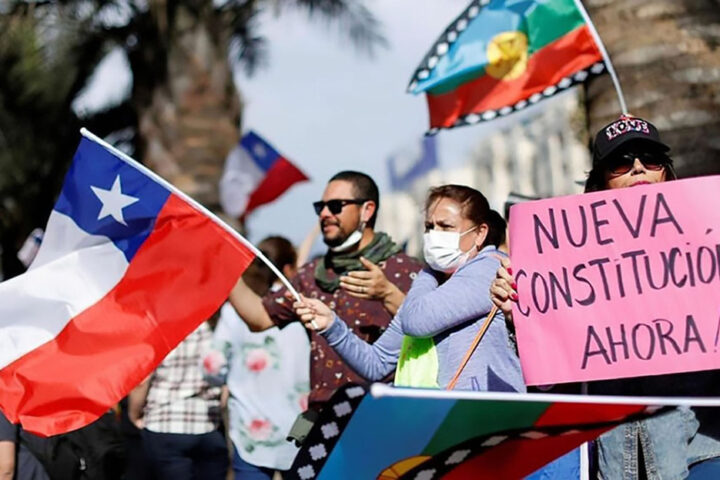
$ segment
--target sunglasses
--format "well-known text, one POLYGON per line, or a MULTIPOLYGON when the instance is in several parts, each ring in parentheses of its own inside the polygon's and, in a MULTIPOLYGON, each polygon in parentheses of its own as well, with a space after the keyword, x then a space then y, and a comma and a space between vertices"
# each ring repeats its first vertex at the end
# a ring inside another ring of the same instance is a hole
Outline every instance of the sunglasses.
POLYGON ((334 215, 339 214, 346 205, 351 204, 361 205, 367 201, 363 199, 334 199, 326 202, 324 201, 317 201, 312 204, 317 215, 320 215, 323 209, 327 206, 330 212, 334 215))
POLYGON ((650 171, 660 171, 667 165, 667 161, 663 156, 647 152, 641 153, 629 152, 624 154, 614 157, 609 161, 607 169, 610 174, 614 176, 618 176, 623 175, 632 170, 635 160, 638 158, 645 168, 650 171))

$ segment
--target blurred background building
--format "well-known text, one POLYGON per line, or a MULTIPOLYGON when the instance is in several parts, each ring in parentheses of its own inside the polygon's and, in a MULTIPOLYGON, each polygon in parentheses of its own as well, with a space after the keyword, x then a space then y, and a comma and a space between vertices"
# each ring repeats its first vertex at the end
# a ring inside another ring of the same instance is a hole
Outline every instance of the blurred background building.
MULTIPOLYGON (((720 0, 583 0, 609 52, 623 88, 630 113, 651 120, 660 130, 664 141, 672 147, 671 151, 679 177, 720 174, 720 5, 720 0)), ((422 198, 429 186, 444 183, 464 183, 479 189, 488 197, 492 206, 502 213, 504 204, 510 192, 533 197, 543 197, 579 193, 589 166, 589 132, 595 132, 618 116, 619 108, 616 92, 608 75, 602 75, 588 83, 582 94, 546 101, 545 112, 522 118, 483 135, 461 166, 447 168, 447 159, 439 158, 437 168, 425 175, 404 192, 392 191, 385 195, 380 225, 399 241, 406 242, 411 253, 420 254, 422 234, 422 198)), ((445 140, 441 132, 438 142, 445 140)))
POLYGON ((423 202, 429 187, 449 183, 465 184, 480 190, 488 199, 492 207, 503 214, 505 203, 511 193, 526 197, 541 198, 580 193, 585 176, 590 167, 585 110, 579 90, 575 89, 546 101, 543 109, 535 111, 502 128, 489 132, 477 140, 460 166, 443 169, 443 159, 437 158, 431 169, 425 155, 427 148, 408 148, 388 158, 389 165, 402 164, 405 172, 411 173, 410 178, 399 184, 391 180, 391 186, 400 187, 383 193, 378 225, 398 242, 405 243, 410 254, 421 255, 424 212, 423 202), (416 168, 424 163, 427 168, 416 168))

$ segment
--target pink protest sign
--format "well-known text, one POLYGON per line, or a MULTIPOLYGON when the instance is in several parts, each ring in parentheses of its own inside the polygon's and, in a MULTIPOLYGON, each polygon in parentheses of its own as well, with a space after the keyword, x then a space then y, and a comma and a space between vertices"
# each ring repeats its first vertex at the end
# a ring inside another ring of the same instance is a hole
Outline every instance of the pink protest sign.
POLYGON ((513 311, 523 372, 527 384, 535 385, 684 372, 720 368, 719 338, 720 334, 720 176, 715 176, 523 203, 512 207, 510 219, 511 257, 520 299, 513 311))

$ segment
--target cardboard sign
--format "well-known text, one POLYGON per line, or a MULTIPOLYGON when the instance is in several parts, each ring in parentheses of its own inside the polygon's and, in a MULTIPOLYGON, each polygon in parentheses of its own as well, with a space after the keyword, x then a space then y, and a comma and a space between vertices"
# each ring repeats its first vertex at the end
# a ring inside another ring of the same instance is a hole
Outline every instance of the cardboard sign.
POLYGON ((715 176, 556 198, 520 204, 512 207, 510 218, 511 258, 519 299, 513 311, 523 372, 528 385, 548 384, 705 370, 720 368, 718 345, 720 333, 720 177, 715 176))

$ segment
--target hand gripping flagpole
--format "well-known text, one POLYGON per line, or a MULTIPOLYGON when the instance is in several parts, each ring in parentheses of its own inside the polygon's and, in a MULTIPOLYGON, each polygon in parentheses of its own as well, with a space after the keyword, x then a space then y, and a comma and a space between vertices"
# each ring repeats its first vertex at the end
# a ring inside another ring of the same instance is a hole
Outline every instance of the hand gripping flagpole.
MULTIPOLYGON (((80 133, 85 137, 99 144, 111 152, 126 163, 159 183, 205 215, 215 223, 226 231, 250 250, 267 265, 299 303, 301 300, 300 295, 294 288, 289 281, 265 255, 251 243, 208 209, 178 189, 173 185, 145 166, 141 164, 126 154, 92 133, 85 128, 81 128, 80 133)), ((314 320, 310 322, 313 328, 317 329, 317 325, 314 320)))
POLYGON ((598 47, 606 65, 607 69, 615 88, 623 115, 629 115, 623 92, 620 83, 609 55, 603 43, 601 38, 594 25, 588 13, 583 5, 581 0, 574 0, 577 7, 584 19, 598 47))

